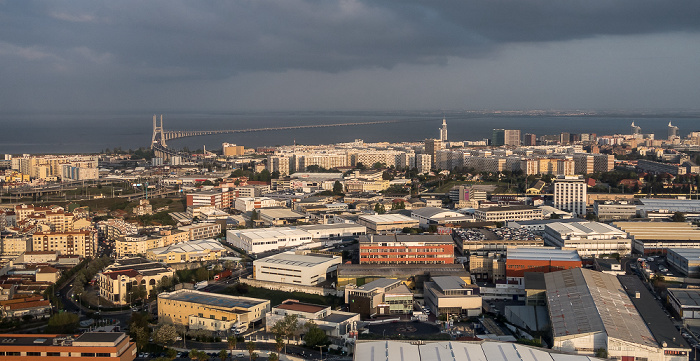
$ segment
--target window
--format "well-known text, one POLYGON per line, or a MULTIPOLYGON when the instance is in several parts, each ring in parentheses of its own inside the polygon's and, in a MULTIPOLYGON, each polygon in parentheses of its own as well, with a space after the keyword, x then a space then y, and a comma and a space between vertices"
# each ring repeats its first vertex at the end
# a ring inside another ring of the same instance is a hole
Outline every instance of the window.
POLYGON ((27 356, 41 356, 41 352, 27 352, 27 354, 26 352, 27 356))
POLYGON ((81 357, 95 357, 95 353, 81 353, 81 357))
POLYGON ((109 353, 96 353, 96 356, 99 357, 111 357, 111 354, 109 353))

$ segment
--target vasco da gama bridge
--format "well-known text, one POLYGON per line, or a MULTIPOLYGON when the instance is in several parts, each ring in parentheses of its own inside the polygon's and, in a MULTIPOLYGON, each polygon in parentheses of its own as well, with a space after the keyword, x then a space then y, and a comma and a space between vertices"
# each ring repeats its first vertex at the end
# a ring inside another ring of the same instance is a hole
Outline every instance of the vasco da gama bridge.
POLYGON ((382 121, 362 122, 323 124, 287 126, 259 128, 238 129, 226 130, 165 130, 163 126, 163 117, 161 114, 159 123, 156 114, 153 117, 153 131, 151 144, 151 148, 157 157, 168 159, 172 156, 176 156, 189 157, 189 155, 182 154, 178 151, 167 147, 166 141, 180 138, 221 134, 243 133, 284 130, 296 129, 317 128, 336 127, 362 125, 382 124, 399 122, 399 120, 390 120, 382 121))

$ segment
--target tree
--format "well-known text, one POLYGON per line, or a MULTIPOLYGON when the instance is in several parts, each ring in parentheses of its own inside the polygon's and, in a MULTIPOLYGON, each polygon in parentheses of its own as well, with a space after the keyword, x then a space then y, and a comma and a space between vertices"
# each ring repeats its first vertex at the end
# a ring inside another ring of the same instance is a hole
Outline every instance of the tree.
POLYGON ((158 344, 169 345, 175 342, 178 336, 177 330, 174 325, 168 324, 164 324, 157 329, 154 334, 153 337, 154 342, 158 344))
POLYGON ((137 286, 133 286, 129 292, 129 298, 131 302, 134 302, 135 300, 144 299, 148 296, 146 290, 145 286, 141 285, 137 286))
POLYGON ((383 214, 386 213, 385 207, 381 204, 380 203, 376 203, 374 209, 375 213, 379 214, 383 214))
POLYGON ((372 165, 372 169, 379 170, 377 169, 381 169, 385 167, 385 164, 380 162, 376 162, 372 165))
POLYGON ((324 345, 328 342, 327 336, 324 331, 319 328, 314 322, 308 321, 305 326, 307 330, 304 336, 304 341, 307 346, 313 348, 319 346, 324 345))
POLYGON ((221 351, 220 349, 219 356, 220 360, 225 360, 228 355, 228 354, 227 350, 223 349, 221 351))
POLYGON ((178 352, 174 349, 172 348, 168 348, 166 351, 166 357, 171 360, 172 360, 178 357, 177 356, 178 352))
POLYGON ((400 210, 405 209, 405 203, 402 201, 398 202, 394 202, 392 205, 392 210, 400 210))
POLYGON ((139 349, 143 349, 148 343, 150 338, 148 328, 140 327, 132 327, 130 330, 135 339, 135 342, 138 348, 139 349))
POLYGON ((199 351, 195 349, 192 349, 189 353, 189 355, 188 355, 190 359, 195 361, 199 361, 201 356, 199 351))
POLYGON ((675 212, 671 218, 672 222, 686 222, 686 218, 683 212, 675 212))
POLYGON ((560 215, 554 212, 552 212, 550 216, 550 219, 560 219, 561 217, 560 215))
POLYGON ((236 336, 229 336, 227 339, 227 343, 230 354, 231 359, 233 359, 233 352, 236 348, 238 340, 236 336))
POLYGON ((280 336, 276 336, 275 339, 275 348, 278 353, 282 352, 282 351, 284 348, 285 344, 284 339, 280 336))
POLYGON ((606 359, 608 358, 608 354, 607 350, 603 347, 602 347, 595 350, 595 357, 606 359))
POLYGON ((199 268, 198 268, 195 274, 196 280, 199 281, 205 281, 209 280, 209 272, 205 267, 201 267, 199 268))
POLYGON ((344 189, 343 190, 343 186, 341 182, 336 180, 333 187, 333 193, 337 195, 342 194, 344 189))
POLYGON ((279 357, 278 354, 274 353, 270 353, 268 357, 268 361, 279 361, 279 357))
POLYGON ((46 331, 47 333, 64 334, 71 334, 76 332, 78 328, 79 324, 79 317, 76 313, 63 312, 55 314, 49 319, 48 324, 46 331))
POLYGON ((254 342, 250 341, 245 345, 249 354, 250 358, 251 361, 253 360, 253 354, 255 354, 256 346, 254 342))
POLYGON ((298 314, 286 314, 283 319, 278 321, 272 328, 272 333, 281 338, 282 337, 286 338, 287 342, 285 345, 285 355, 286 353, 286 347, 289 343, 289 341, 296 333, 299 327, 298 322, 298 314))

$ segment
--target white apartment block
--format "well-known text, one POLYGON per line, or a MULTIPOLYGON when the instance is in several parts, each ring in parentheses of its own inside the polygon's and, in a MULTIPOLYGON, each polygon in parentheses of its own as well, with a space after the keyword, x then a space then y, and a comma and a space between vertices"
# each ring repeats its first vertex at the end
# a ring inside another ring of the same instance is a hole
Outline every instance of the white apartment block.
POLYGON ((267 159, 267 164, 266 168, 270 173, 277 172, 282 176, 289 175, 291 170, 290 165, 291 167, 291 160, 289 156, 285 155, 270 155, 267 159))
POLYGON ((348 160, 346 154, 334 154, 331 153, 327 154, 305 154, 295 155, 297 167, 296 171, 305 171, 309 166, 316 165, 326 169, 330 169, 348 166, 348 160))
POLYGON ((430 154, 416 154, 415 160, 416 166, 418 173, 423 174, 429 173, 432 167, 432 158, 430 154))
POLYGON ((587 190, 587 186, 584 179, 582 177, 574 176, 559 176, 554 182, 554 207, 561 210, 574 213, 575 216, 581 217, 585 217, 586 213, 587 190))

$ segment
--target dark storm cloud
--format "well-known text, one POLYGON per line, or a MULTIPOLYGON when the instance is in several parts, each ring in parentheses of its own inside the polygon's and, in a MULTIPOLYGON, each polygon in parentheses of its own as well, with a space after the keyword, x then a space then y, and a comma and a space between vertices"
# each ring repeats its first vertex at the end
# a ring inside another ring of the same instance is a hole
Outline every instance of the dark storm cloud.
POLYGON ((123 78, 132 77, 154 81, 192 79, 219 79, 246 72, 263 71, 309 70, 335 73, 354 69, 392 68, 399 64, 446 64, 448 57, 477 58, 504 44, 558 41, 587 38, 603 35, 622 35, 678 32, 696 32, 700 27, 700 0, 619 0, 544 1, 540 0, 392 1, 355 1, 253 0, 247 1, 222 1, 50 2, 10 1, 0 5, 0 65, 5 65, 5 71, 29 71, 34 64, 42 65, 42 73, 75 74, 109 72, 123 78))

